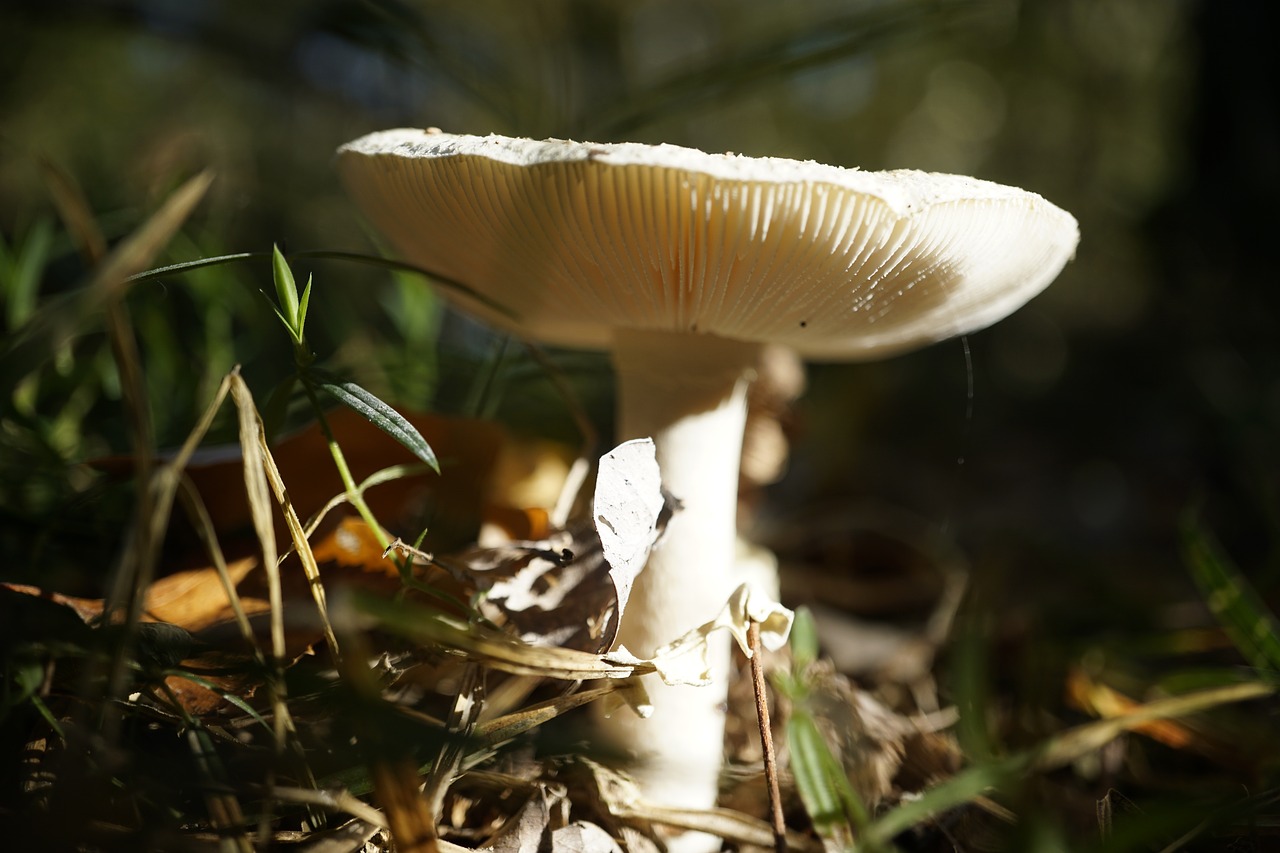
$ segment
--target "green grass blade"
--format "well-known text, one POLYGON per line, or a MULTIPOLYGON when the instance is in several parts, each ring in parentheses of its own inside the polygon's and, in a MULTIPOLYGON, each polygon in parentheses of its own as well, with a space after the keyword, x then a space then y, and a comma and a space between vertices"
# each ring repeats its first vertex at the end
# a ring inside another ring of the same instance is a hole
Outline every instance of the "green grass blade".
POLYGON ((1273 675, 1280 673, 1280 623, 1253 586, 1249 583, 1198 518, 1192 515, 1183 519, 1181 530, 1183 556, 1210 610, 1227 632, 1238 649, 1250 664, 1273 675))
POLYGON ((853 837, 862 837, 869 822, 868 812, 860 797, 853 788, 841 763, 832 753, 812 716, 804 708, 796 707, 786 724, 791 767, 801 799, 817 831, 824 838, 846 847, 853 837))
POLYGON ((812 718, 806 713, 794 713, 788 721, 786 729, 790 754, 790 763, 798 793, 815 828, 822 837, 829 838, 847 827, 837 793, 829 783, 821 754, 828 750, 812 718))
POLYGON ((810 609, 802 606, 796 609, 789 641, 792 657, 792 665, 797 675, 803 676, 804 671, 818 659, 819 645, 816 622, 810 609))
POLYGON ((29 230, 0 260, 0 287, 4 295, 7 326, 11 330, 17 328, 34 313, 42 274, 50 255, 54 235, 52 223, 47 219, 38 219, 29 230))
POLYGON ((259 259, 269 257, 271 253, 263 252, 240 252, 176 263, 138 273, 130 278, 129 282, 141 282, 153 280, 183 273, 245 260, 259 259))
MULTIPOLYGON (((287 253, 286 257, 292 259, 315 259, 353 262, 421 275, 429 279, 438 286, 462 294, 496 312, 511 319, 516 319, 514 312, 509 308, 463 283, 428 269, 409 263, 379 256, 356 252, 321 250, 308 250, 287 253)), ((271 257, 271 252, 258 251, 234 253, 172 264, 139 273, 129 278, 128 282, 138 282, 158 279, 208 267, 248 260, 254 260, 271 257)))
POLYGON ((1001 762, 977 765, 926 791, 917 799, 905 801, 873 822, 862 837, 866 844, 885 845, 899 834, 916 825, 942 814, 952 808, 970 801, 1009 782, 1013 775, 1024 769, 1028 763, 1026 755, 1001 762))

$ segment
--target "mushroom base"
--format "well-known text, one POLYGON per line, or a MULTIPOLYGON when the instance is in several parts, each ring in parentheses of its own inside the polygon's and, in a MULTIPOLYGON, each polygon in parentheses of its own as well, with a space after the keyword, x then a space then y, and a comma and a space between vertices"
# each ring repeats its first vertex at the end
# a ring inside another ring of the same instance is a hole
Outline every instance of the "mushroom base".
MULTIPOLYGON (((653 437, 664 486, 682 502, 632 590, 618 642, 642 657, 714 617, 732 592, 739 462, 746 411, 746 391, 759 356, 759 346, 703 335, 662 332, 623 331, 615 339, 614 357, 619 377, 619 438, 653 437)), ((656 803, 703 809, 715 804, 723 747, 724 715, 729 666, 729 637, 721 631, 711 637, 712 684, 705 687, 668 687, 652 676, 645 683, 654 707, 653 716, 643 720, 623 711, 602 722, 605 738, 637 759, 633 772, 647 798, 656 803)))

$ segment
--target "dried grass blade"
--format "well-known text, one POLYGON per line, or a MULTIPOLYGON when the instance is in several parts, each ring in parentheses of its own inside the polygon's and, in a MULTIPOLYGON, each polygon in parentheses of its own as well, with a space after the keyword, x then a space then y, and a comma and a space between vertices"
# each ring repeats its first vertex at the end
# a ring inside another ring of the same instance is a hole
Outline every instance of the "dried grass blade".
POLYGON ((207 732, 202 729, 193 727, 187 731, 187 742, 194 758, 197 771, 205 787, 205 800, 211 826, 221 837, 220 847, 225 850, 241 853, 252 853, 253 847, 249 838, 243 833, 244 815, 238 800, 226 788, 226 774, 207 732))
POLYGON ((83 287, 62 297, 48 300, 9 340, 0 359, 0 387, 13 387, 24 377, 45 363, 51 355, 78 335, 86 322, 109 302, 123 296, 130 284, 129 277, 146 266, 172 238, 207 191, 213 179, 211 173, 205 172, 189 180, 173 193, 151 218, 107 255, 83 287))
POLYGON ((1154 721, 1185 716, 1215 707, 1275 695, 1276 686, 1261 682, 1247 682, 1149 702, 1128 714, 1075 727, 1051 739, 1036 752, 1032 769, 1043 771, 1057 768, 1101 747, 1121 734, 1154 721))
POLYGON ((278 467, 270 450, 261 418, 257 416, 259 452, 267 479, 284 516, 292 539, 293 549, 298 555, 319 614, 330 651, 335 658, 340 655, 340 650, 327 605, 327 598, 316 559, 311 547, 307 532, 290 500, 278 467))
POLYGON ((38 163, 59 215, 85 261, 92 266, 97 265, 107 253, 107 243, 77 181, 67 172, 48 158, 40 157, 38 163))
POLYGON ((279 801, 318 806, 332 812, 344 812, 361 821, 379 829, 389 829, 388 819, 384 814, 344 789, 311 789, 283 786, 276 786, 267 793, 279 801))
POLYGON ((484 702, 485 675, 481 667, 473 663, 464 668, 458 693, 448 721, 448 731, 451 736, 445 740, 423 787, 423 797, 434 826, 440 821, 443 811, 445 795, 462 768, 466 755, 467 746, 472 740, 484 702))
MULTIPOLYGON (((392 465, 376 471, 358 484, 356 494, 362 495, 372 487, 407 477, 418 475, 430 469, 425 464, 417 463, 392 465)), ((342 504, 350 502, 350 497, 345 491, 331 497, 304 525, 304 533, 309 539, 329 512, 342 504)))
MULTIPOLYGON (((270 693, 274 715, 273 746, 277 759, 283 757, 293 722, 288 709, 284 676, 285 642, 282 589, 278 561, 278 553, 271 513, 270 496, 263 455, 262 425, 250 392, 237 370, 229 375, 230 392, 237 411, 245 488, 252 522, 262 553, 264 571, 267 577, 271 640, 270 693)), ((259 840, 265 842, 270 836, 270 823, 273 810, 270 800, 263 804, 258 833, 259 840)), ((273 769, 267 772, 266 786, 269 790, 274 784, 275 773, 273 769)))
POLYGON ((864 842, 884 844, 903 831, 960 804, 976 800, 992 789, 996 789, 1027 773, 1053 770, 1099 748, 1122 733, 1156 720, 1182 716, 1222 705, 1275 695, 1276 687, 1262 682, 1249 682, 1151 702, 1129 714, 1076 727, 1052 738, 1038 749, 1002 760, 974 766, 924 793, 919 799, 899 806, 873 822, 864 836, 864 842))
POLYGON ((252 523, 262 551, 263 565, 267 574, 271 615, 271 648, 275 666, 282 667, 285 654, 285 640, 282 592, 278 563, 278 551, 272 518, 271 496, 266 473, 262 436, 262 426, 250 391, 237 370, 229 376, 231 395, 238 414, 239 436, 242 452, 245 489, 252 523))
MULTIPOLYGON (((770 849, 774 846, 773 827, 767 822, 730 809, 718 808, 703 810, 673 808, 642 803, 635 803, 627 807, 612 809, 615 816, 626 819, 636 819, 658 823, 675 828, 708 833, 741 844, 770 849)), ((789 832, 786 837, 788 849, 802 853, 816 853, 825 849, 821 842, 799 833, 789 832)))
POLYGON ((354 590, 351 603, 360 611, 377 619, 386 629, 421 643, 455 651, 487 666, 517 675, 533 675, 572 681, 581 681, 604 678, 618 679, 655 672, 655 667, 649 660, 615 664, 603 656, 563 648, 534 646, 480 625, 464 623, 427 609, 388 601, 354 590))
POLYGON ((611 683, 604 686, 580 691, 551 699, 494 719, 477 726, 475 730, 476 737, 488 745, 495 745, 523 734, 571 710, 582 706, 614 692, 615 684, 611 683))
MULTIPOLYGON (((117 307, 127 288, 127 276, 144 266, 166 245, 207 190, 212 177, 205 173, 181 186, 152 217, 105 257, 86 286, 67 301, 53 299, 26 324, 0 358, 0 383, 17 381, 39 366, 48 355, 71 340, 91 313, 98 309, 107 309, 117 361, 124 383, 139 456, 139 493, 132 523, 106 605, 109 618, 124 606, 127 629, 112 659, 106 685, 109 696, 120 695, 127 680, 127 663, 132 643, 132 628, 140 617, 144 592, 151 580, 172 507, 177 482, 171 477, 156 478, 152 474, 150 431, 138 362, 127 322, 117 307)), ((113 714, 104 718, 110 735, 117 719, 113 714)))

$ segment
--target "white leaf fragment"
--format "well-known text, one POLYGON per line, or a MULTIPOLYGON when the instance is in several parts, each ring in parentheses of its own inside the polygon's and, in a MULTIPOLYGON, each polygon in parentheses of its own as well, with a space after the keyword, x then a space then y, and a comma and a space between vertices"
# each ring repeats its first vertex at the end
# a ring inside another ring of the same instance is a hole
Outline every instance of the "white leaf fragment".
POLYGON ((616 588, 619 614, 624 611, 635 577, 644 567, 657 534, 657 522, 664 503, 661 487, 661 479, 652 438, 642 438, 624 442, 601 457, 597 476, 593 513, 595 526, 616 588))

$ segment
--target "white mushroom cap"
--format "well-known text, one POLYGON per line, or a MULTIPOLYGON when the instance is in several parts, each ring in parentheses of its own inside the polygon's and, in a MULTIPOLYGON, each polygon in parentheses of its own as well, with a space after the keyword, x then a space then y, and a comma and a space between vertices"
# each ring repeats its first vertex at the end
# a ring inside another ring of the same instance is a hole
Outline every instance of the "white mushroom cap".
MULTIPOLYGON (((734 587, 734 523, 747 387, 764 343, 784 344, 811 358, 856 359, 886 355, 985 327, 1004 317, 1048 285, 1069 259, 1079 238, 1075 219, 1035 194, 969 178, 907 171, 872 173, 787 160, 714 155, 669 145, 599 145, 396 130, 369 135, 339 149, 339 167, 347 188, 368 217, 406 258, 479 294, 451 293, 464 307, 522 336, 563 345, 611 349, 618 373, 620 438, 653 437, 664 485, 684 502, 633 587, 619 640, 642 655, 713 617, 734 587)), ((650 688, 655 714, 645 723, 616 715, 609 726, 616 743, 634 751, 646 795, 662 803, 697 808, 715 803, 730 649, 721 637, 712 650, 713 686, 650 688)))
POLYGON ((884 356, 985 327, 1009 314, 1050 284, 1073 254, 1079 235, 1074 217, 1033 193, 967 177, 910 171, 868 172, 792 160, 711 154, 671 145, 599 144, 456 135, 402 128, 368 135, 340 148, 338 165, 348 189, 363 211, 407 259, 466 285, 513 312, 515 322, 473 299, 454 294, 467 308, 528 337, 566 346, 608 348, 615 328, 703 332, 738 341, 784 343, 811 359, 851 360, 884 356))

